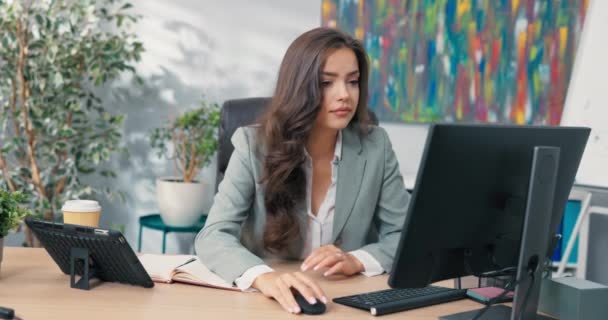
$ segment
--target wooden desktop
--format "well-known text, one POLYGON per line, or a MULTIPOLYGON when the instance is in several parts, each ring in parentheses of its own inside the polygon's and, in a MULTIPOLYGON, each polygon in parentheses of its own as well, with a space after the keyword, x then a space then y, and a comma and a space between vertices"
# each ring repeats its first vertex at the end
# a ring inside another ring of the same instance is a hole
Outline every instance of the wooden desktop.
MULTIPOLYGON (((14 309, 17 316, 22 319, 181 319, 296 319, 304 317, 311 317, 333 319, 379 319, 368 312, 329 302, 326 313, 321 316, 292 315, 286 312, 275 302, 258 293, 244 293, 176 283, 170 284, 156 283, 154 288, 150 289, 116 283, 102 283, 88 291, 70 288, 68 275, 63 274, 44 249, 32 248, 4 247, 4 257, 0 271, 0 305, 14 309)), ((329 298, 343 296, 388 288, 386 275, 374 277, 356 276, 348 278, 338 277, 327 279, 319 275, 311 273, 319 282, 329 298)), ((382 320, 399 319, 423 320, 436 319, 440 316, 479 308, 483 306, 468 299, 381 316, 382 320)), ((279 270, 296 270, 299 265, 292 263, 270 261, 271 266, 279 270)), ((454 281, 444 281, 438 285, 451 286, 454 281)))

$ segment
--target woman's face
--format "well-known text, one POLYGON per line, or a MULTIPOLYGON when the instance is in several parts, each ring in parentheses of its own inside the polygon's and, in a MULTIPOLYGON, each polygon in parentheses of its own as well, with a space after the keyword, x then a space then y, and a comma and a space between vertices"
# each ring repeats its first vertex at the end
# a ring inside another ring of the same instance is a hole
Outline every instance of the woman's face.
POLYGON ((350 48, 341 48, 332 52, 326 59, 321 75, 321 84, 322 96, 321 109, 315 121, 315 127, 322 129, 335 129, 339 130, 345 128, 349 123, 355 114, 359 99, 359 73, 358 62, 355 53, 350 48))

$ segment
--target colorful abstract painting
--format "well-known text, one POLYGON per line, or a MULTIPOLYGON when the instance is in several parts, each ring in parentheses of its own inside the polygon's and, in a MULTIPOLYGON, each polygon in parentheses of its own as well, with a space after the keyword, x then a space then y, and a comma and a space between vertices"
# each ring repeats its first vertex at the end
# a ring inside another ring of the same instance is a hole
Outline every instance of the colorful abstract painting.
POLYGON ((370 58, 370 92, 369 105, 382 121, 419 122, 493 122, 523 124, 559 124, 578 43, 584 22, 589 0, 322 0, 322 25, 342 29, 362 40, 370 58))

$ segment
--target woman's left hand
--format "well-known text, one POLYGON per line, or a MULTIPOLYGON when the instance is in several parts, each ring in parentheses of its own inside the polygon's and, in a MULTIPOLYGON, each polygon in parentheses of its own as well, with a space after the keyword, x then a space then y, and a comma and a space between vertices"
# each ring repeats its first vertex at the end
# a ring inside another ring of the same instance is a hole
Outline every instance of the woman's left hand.
POLYGON ((338 273, 341 273, 345 275, 352 275, 364 271, 364 265, 354 256, 345 252, 333 245, 326 245, 314 250, 304 261, 301 266, 301 271, 314 270, 319 270, 323 268, 330 268, 322 275, 327 276, 338 273))

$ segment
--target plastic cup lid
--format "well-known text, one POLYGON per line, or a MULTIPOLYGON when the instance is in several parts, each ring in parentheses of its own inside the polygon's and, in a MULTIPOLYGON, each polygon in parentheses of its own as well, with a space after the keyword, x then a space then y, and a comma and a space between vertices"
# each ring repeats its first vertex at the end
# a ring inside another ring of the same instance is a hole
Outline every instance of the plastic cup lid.
POLYGON ((102 210, 98 202, 93 200, 67 200, 64 204, 61 211, 78 212, 96 212, 102 210))

